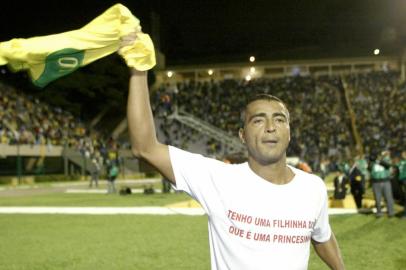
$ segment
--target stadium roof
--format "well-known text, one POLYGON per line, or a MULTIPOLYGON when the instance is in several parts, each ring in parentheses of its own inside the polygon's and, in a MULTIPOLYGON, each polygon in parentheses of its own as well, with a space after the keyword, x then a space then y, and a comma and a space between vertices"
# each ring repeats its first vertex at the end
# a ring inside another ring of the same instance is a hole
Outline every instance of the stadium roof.
MULTIPOLYGON (((183 0, 159 1, 155 0, 143 1, 120 1, 125 5, 140 19, 146 32, 152 31, 150 15, 152 10, 160 17, 160 49, 166 55, 167 63, 171 65, 239 61, 246 61, 250 55, 255 55, 257 60, 271 60, 324 57, 357 56, 372 55, 374 49, 380 48, 382 54, 392 54, 398 52, 403 46, 406 34, 406 2, 399 0, 388 1, 376 0, 354 0, 270 1, 197 1, 183 0)), ((101 13, 117 1, 85 0, 81 1, 3 1, 0 10, 0 42, 17 37, 28 37, 62 32, 79 28, 101 13)))

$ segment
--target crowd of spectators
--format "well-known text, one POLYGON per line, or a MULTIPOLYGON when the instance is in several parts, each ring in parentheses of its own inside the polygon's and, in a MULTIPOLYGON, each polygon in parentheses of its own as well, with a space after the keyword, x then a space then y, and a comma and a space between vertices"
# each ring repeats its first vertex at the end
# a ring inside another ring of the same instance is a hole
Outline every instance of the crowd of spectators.
POLYGON ((373 152, 377 153, 384 150, 389 150, 394 153, 398 154, 405 148, 406 134, 405 128, 406 110, 406 85, 399 85, 399 75, 394 72, 374 72, 366 74, 351 75, 346 78, 347 87, 351 97, 352 106, 355 112, 358 127, 367 153, 373 152))
MULTIPOLYGON (((405 117, 405 87, 399 87, 399 74, 395 72, 370 72, 363 74, 356 74, 341 76, 293 76, 273 79, 261 78, 248 81, 231 79, 219 81, 214 80, 201 82, 187 81, 173 85, 165 84, 160 86, 151 96, 154 112, 160 117, 164 119, 175 110, 184 111, 213 125, 222 129, 231 135, 237 136, 240 125, 240 112, 250 97, 258 93, 266 93, 274 95, 280 98, 286 103, 291 115, 291 142, 287 155, 296 156, 309 163, 311 167, 318 171, 327 164, 349 161, 354 153, 355 145, 348 106, 345 99, 345 91, 349 91, 350 105, 355 111, 355 120, 367 153, 373 150, 380 151, 390 149, 395 153, 400 153, 404 147, 405 135, 404 121, 405 117)), ((183 132, 187 135, 180 138, 186 146, 193 137, 190 132, 183 132)), ((222 149, 210 143, 211 151, 222 149)))
MULTIPOLYGON (((223 130, 232 136, 236 136, 241 125, 240 112, 250 97, 258 93, 267 93, 280 97, 286 104, 291 114, 291 141, 288 151, 288 156, 295 156, 308 163, 312 169, 321 172, 329 163, 350 160, 355 146, 348 105, 346 103, 344 91, 348 94, 351 106, 355 113, 356 125, 367 154, 373 152, 389 150, 396 154, 404 150, 405 132, 404 122, 406 107, 405 92, 406 86, 399 84, 399 74, 395 72, 370 72, 340 76, 292 76, 272 79, 260 78, 248 81, 231 79, 216 81, 212 80, 203 82, 187 81, 173 85, 163 84, 151 93, 151 101, 154 114, 160 120, 158 128, 165 134, 166 143, 186 148, 191 144, 205 140, 202 134, 168 117, 175 111, 184 111, 206 122, 223 130)), ((91 157, 108 156, 109 149, 118 150, 118 145, 112 140, 103 140, 98 132, 87 128, 85 124, 70 113, 56 107, 52 107, 7 85, 0 83, 0 144, 31 144, 64 145, 78 149, 85 155, 91 157)), ((207 153, 214 156, 220 152, 227 154, 217 141, 207 140, 207 153)))
POLYGON ((4 84, 0 84, 0 133, 1 143, 6 144, 28 144, 35 145, 39 144, 62 145, 76 146, 81 140, 86 138, 88 134, 84 124, 68 112, 64 111, 60 108, 48 106, 37 99, 18 91, 12 87, 4 84))
POLYGON ((60 108, 50 106, 33 97, 15 89, 15 88, 0 82, 0 143, 12 145, 22 144, 37 145, 45 145, 49 147, 56 145, 64 146, 78 150, 83 155, 88 158, 95 159, 102 165, 107 160, 116 160, 118 145, 113 139, 103 139, 99 132, 89 129, 84 122, 74 116, 69 112, 65 111, 60 108))

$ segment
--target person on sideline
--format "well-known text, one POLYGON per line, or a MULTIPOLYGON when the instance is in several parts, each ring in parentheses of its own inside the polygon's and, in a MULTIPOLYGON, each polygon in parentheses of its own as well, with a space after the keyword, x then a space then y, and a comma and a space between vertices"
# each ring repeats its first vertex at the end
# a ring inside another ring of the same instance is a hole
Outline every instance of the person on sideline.
POLYGON ((373 192, 374 194, 376 209, 377 210, 376 215, 378 218, 383 216, 382 209, 381 205, 382 197, 384 197, 386 201, 387 211, 388 217, 393 217, 395 213, 394 212, 394 202, 391 182, 390 180, 391 170, 390 172, 391 166, 390 151, 383 151, 380 157, 376 157, 375 155, 371 155, 370 160, 370 171, 373 192))
POLYGON ((398 179, 400 182, 401 187, 403 191, 404 199, 403 197, 404 209, 403 218, 406 218, 406 150, 403 150, 401 154, 401 159, 397 165, 399 172, 398 179))
POLYGON ((98 184, 101 168, 99 161, 96 155, 92 159, 93 169, 91 173, 91 177, 90 181, 89 186, 91 189, 93 187, 93 183, 95 183, 95 187, 98 188, 98 184))
MULTIPOLYGON (((208 216, 211 265, 211 269, 257 269, 307 269, 311 243, 322 260, 332 269, 344 269, 344 265, 336 239, 330 227, 327 210, 328 202, 326 186, 320 178, 287 165, 286 160, 286 152, 290 139, 289 113, 284 103, 276 97, 268 95, 261 95, 253 97, 242 111, 243 125, 239 131, 240 138, 248 149, 248 162, 235 165, 208 158, 160 143, 157 139, 150 103, 147 81, 147 73, 132 69, 131 73, 127 109, 127 113, 132 152, 136 157, 143 158, 154 166, 178 189, 186 192, 200 203, 208 216)), ((135 40, 136 35, 130 35, 124 39, 123 44, 129 44, 135 40)))
POLYGON ((108 184, 107 188, 107 192, 108 194, 112 194, 116 193, 115 182, 116 179, 119 173, 119 169, 115 161, 113 161, 108 168, 108 173, 107 184, 108 184))

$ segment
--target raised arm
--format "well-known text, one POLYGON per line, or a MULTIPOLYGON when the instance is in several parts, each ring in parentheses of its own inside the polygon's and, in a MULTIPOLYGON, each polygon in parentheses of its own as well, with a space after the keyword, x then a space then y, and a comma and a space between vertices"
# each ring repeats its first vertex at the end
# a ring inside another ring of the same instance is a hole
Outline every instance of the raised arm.
POLYGON ((175 179, 169 155, 169 150, 167 145, 162 144, 157 140, 153 117, 152 110, 151 110, 147 80, 147 72, 132 69, 131 74, 127 107, 127 115, 129 131, 130 136, 132 153, 137 157, 143 158, 156 168, 157 170, 173 183, 175 184, 175 179))
POLYGON ((321 259, 331 268, 329 269, 338 270, 344 270, 345 268, 338 245, 338 244, 335 237, 333 233, 332 233, 330 238, 327 242, 321 243, 314 241, 312 241, 312 243, 316 252, 321 259))

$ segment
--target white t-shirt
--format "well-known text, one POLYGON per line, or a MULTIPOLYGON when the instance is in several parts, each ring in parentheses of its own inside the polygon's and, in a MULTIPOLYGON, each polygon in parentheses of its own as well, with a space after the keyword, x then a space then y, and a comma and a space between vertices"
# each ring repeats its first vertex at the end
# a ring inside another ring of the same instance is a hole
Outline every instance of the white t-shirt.
POLYGON ((176 182, 176 189, 185 191, 200 203, 208 216, 210 250, 211 256, 211 269, 216 270, 237 270, 242 269, 246 270, 277 269, 287 270, 296 269, 307 269, 311 238, 319 242, 329 241, 331 234, 327 210, 327 193, 326 188, 322 180, 316 176, 291 167, 295 175, 290 183, 282 185, 277 185, 265 180, 253 172, 247 163, 233 165, 187 152, 177 148, 170 146, 169 151, 176 182))

